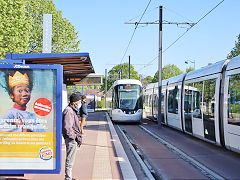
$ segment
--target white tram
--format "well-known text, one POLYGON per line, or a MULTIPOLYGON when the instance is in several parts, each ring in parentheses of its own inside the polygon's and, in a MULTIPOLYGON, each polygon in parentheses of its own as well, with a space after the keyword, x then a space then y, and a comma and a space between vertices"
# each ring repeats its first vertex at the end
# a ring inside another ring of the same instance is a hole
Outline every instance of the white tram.
POLYGON ((116 80, 113 85, 110 89, 107 94, 106 103, 107 110, 113 122, 138 122, 142 119, 143 107, 142 83, 138 80, 130 79, 123 79, 121 80, 116 80))
MULTIPOLYGON (((172 127, 189 134, 204 140, 227 148, 240 153, 240 55, 230 60, 224 60, 209 66, 165 80, 162 82, 161 107, 161 111, 162 123, 168 126, 172 127)), ((148 117, 156 118, 158 111, 158 87, 156 83, 148 85, 144 91, 145 101, 145 112, 148 117)))

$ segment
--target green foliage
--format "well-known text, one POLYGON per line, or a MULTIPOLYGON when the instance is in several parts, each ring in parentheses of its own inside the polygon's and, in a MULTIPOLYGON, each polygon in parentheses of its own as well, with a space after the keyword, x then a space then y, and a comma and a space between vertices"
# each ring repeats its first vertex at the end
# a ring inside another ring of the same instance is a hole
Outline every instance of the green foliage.
POLYGON ((142 83, 144 86, 151 83, 153 81, 153 77, 152 76, 148 76, 142 79, 142 83))
MULTIPOLYGON (((109 90, 113 84, 115 80, 111 79, 107 79, 107 90, 109 90)), ((101 91, 105 91, 105 75, 103 78, 103 83, 100 88, 101 91)))
POLYGON ((237 56, 240 55, 240 33, 238 36, 238 41, 235 42, 235 46, 228 55, 227 58, 231 59, 232 58, 237 56))
POLYGON ((5 54, 10 53, 23 53, 27 51, 28 47, 29 37, 28 33, 29 34, 32 28, 32 24, 30 19, 27 18, 25 11, 25 4, 26 4, 24 0, 0 0, 0 59, 5 58, 5 54))
MULTIPOLYGON (((120 64, 113 67, 109 72, 109 74, 112 78, 119 79, 119 75, 121 71, 122 74, 122 79, 128 79, 129 77, 129 64, 127 63, 123 63, 125 64, 120 64)), ((138 79, 139 81, 140 77, 139 79, 138 74, 134 69, 133 65, 130 65, 130 71, 131 71, 130 75, 131 77, 129 78, 134 79, 138 79)))
POLYGON ((105 99, 103 98, 102 97, 101 101, 96 101, 96 108, 105 108, 105 99))
MULTIPOLYGON (((162 80, 170 78, 178 75, 183 74, 183 73, 176 65, 172 64, 167 64, 169 65, 164 66, 162 70, 162 80)), ((152 82, 158 82, 159 71, 158 73, 158 70, 155 74, 153 79, 152 82)))
MULTIPOLYGON (((113 84, 115 80, 120 79, 120 73, 122 73, 122 79, 128 79, 129 77, 129 64, 127 63, 123 63, 125 64, 120 64, 113 67, 108 73, 109 74, 107 82, 107 89, 111 89, 110 88, 113 84)), ((140 79, 137 72, 134 70, 134 66, 130 65, 130 71, 131 71, 130 75, 131 79, 135 79, 140 80, 140 79)), ((105 77, 103 77, 103 85, 101 86, 101 90, 105 90, 105 77)))
POLYGON ((52 53, 79 52, 79 48, 80 41, 76 39, 78 38, 78 34, 75 30, 74 26, 65 18, 62 17, 62 12, 57 10, 52 0, 0 0, 0 58, 4 58, 7 53, 42 53, 43 25, 43 14, 52 14, 52 53))
POLYGON ((192 67, 190 67, 186 69, 186 73, 187 73, 194 70, 194 68, 192 67))

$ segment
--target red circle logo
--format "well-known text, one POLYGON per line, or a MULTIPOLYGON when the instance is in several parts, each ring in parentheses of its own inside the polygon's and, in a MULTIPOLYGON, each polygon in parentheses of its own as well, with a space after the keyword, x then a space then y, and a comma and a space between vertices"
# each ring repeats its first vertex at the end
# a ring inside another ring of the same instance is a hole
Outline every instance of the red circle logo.
POLYGON ((40 98, 36 100, 33 106, 35 113, 39 115, 40 116, 45 116, 49 114, 51 112, 52 108, 52 104, 48 99, 44 98, 40 98))

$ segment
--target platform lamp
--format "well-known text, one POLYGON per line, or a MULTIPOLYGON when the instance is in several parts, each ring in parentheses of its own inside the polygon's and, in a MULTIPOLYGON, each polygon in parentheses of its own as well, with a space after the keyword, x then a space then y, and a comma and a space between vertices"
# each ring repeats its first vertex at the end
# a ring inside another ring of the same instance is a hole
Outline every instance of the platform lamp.
POLYGON ((189 62, 194 64, 194 71, 195 69, 195 60, 193 61, 190 60, 186 60, 185 63, 188 64, 189 62))

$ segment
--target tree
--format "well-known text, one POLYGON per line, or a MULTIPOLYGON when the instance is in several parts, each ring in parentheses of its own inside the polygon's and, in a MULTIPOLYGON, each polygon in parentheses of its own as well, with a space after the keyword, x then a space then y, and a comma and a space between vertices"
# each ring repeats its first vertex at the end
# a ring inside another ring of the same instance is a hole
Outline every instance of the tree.
POLYGON ((31 20, 27 18, 25 11, 25 1, 23 0, 0 0, 0 54, 0 59, 2 58, 3 59, 7 53, 23 53, 27 51, 30 37, 29 36, 32 26, 31 20))
MULTIPOLYGON (((164 66, 162 70, 162 80, 166 79, 179 75, 183 73, 176 65, 172 64, 167 64, 169 65, 164 66)), ((159 73, 158 70, 155 74, 152 82, 158 82, 159 73)))
MULTIPOLYGON (((109 71, 109 75, 114 79, 119 79, 119 76, 121 72, 122 74, 122 79, 128 79, 129 77, 129 64, 127 63, 122 63, 124 64, 120 64, 115 66, 109 71)), ((131 70, 130 75, 131 77, 129 78, 134 79, 138 79, 138 80, 140 79, 137 72, 134 70, 134 66, 132 65, 130 65, 130 72, 131 70)))
POLYGON ((79 48, 80 40, 77 40, 78 34, 73 26, 67 19, 62 17, 62 12, 57 10, 52 0, 0 0, 0 58, 4 58, 7 53, 42 53, 43 25, 43 14, 52 14, 52 52, 55 53, 74 52, 78 52, 79 48))
POLYGON ((237 56, 240 55, 240 33, 238 36, 238 41, 235 41, 235 46, 228 55, 227 58, 231 59, 232 58, 237 56))
MULTIPOLYGON (((129 64, 127 63, 123 63, 125 64, 120 64, 115 66, 108 72, 107 89, 111 89, 110 88, 113 84, 115 80, 122 78, 123 79, 128 79, 129 77, 129 64)), ((135 79, 140 80, 140 79, 137 72, 134 70, 134 66, 132 65, 130 65, 130 69, 131 73, 130 72, 131 79, 135 79)), ((103 85, 101 86, 101 90, 105 90, 105 77, 103 77, 103 85)))
POLYGON ((194 71, 194 68, 192 67, 190 67, 186 69, 186 73, 191 72, 189 71, 194 71))
POLYGON ((153 81, 153 77, 152 76, 148 76, 142 79, 142 83, 144 86, 151 83, 153 81))
MULTIPOLYGON (((109 90, 113 84, 115 80, 111 79, 107 79, 107 90, 109 90)), ((105 91, 105 75, 103 78, 103 83, 100 88, 101 91, 105 91)))

